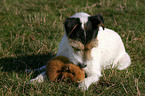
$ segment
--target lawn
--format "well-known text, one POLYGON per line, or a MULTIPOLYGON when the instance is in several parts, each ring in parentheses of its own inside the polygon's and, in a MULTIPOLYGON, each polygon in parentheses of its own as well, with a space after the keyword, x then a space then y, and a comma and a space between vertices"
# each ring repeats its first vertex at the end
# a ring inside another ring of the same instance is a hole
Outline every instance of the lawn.
POLYGON ((52 0, 1 0, 0 3, 0 95, 4 96, 15 95, 37 95, 66 96, 116 96, 141 96, 145 95, 145 4, 144 0, 86 0, 82 1, 76 0, 52 0), (34 72, 28 73, 23 71, 27 68, 33 69, 41 67, 52 57, 56 55, 58 48, 59 43, 64 33, 63 23, 66 18, 76 13, 77 12, 85 12, 92 15, 99 14, 103 15, 105 23, 105 27, 109 28, 116 31, 121 37, 124 43, 125 47, 131 58, 132 64, 125 70, 120 71, 116 69, 111 69, 102 71, 102 76, 97 84, 93 84, 87 91, 83 92, 74 84, 69 84, 62 82, 51 82, 47 80, 43 83, 32 85, 26 84, 30 79, 35 77, 41 72, 34 72))

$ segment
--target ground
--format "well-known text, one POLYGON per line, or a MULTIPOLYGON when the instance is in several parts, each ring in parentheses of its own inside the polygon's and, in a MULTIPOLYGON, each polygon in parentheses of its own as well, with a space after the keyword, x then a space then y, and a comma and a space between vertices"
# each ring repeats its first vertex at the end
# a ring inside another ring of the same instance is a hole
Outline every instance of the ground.
POLYGON ((52 95, 63 96, 68 95, 73 96, 75 95, 80 96, 84 95, 89 96, 113 96, 111 95, 120 96, 130 96, 137 95, 141 96, 145 95, 145 31, 145 2, 142 0, 84 0, 83 2, 79 0, 72 0, 74 1, 66 0, 16 0, 1 0, 0 3, 0 67, 0 93, 2 96, 7 95, 52 95), (126 69, 127 70, 120 71, 116 69, 111 69, 102 71, 102 76, 97 84, 93 84, 87 92, 83 92, 73 84, 67 84, 63 82, 53 82, 47 81, 43 83, 34 85, 30 85, 26 84, 30 79, 38 75, 41 72, 35 72, 27 73, 23 71, 27 68, 33 69, 44 65, 47 60, 56 55, 58 49, 58 45, 64 33, 63 23, 66 18, 76 13, 77 12, 85 12, 92 15, 99 14, 103 15, 105 23, 105 27, 109 28, 116 31, 121 37, 124 43, 125 47, 131 58, 132 62, 131 66, 126 69))

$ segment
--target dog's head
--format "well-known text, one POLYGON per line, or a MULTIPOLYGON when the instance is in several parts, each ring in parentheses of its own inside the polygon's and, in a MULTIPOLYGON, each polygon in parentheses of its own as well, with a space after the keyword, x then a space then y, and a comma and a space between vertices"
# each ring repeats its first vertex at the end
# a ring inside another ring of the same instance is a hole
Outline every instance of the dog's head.
POLYGON ((97 38, 96 38, 98 33, 99 27, 101 24, 104 30, 104 21, 102 16, 98 14, 99 15, 91 16, 85 13, 76 13, 76 14, 65 20, 64 25, 66 33, 66 34, 68 38, 69 43, 73 50, 75 55, 78 56, 80 56, 78 57, 82 59, 77 61, 79 62, 77 62, 79 66, 85 68, 87 64, 84 63, 88 62, 91 58, 91 54, 90 56, 91 50, 91 49, 95 47, 96 45, 97 47, 97 38))

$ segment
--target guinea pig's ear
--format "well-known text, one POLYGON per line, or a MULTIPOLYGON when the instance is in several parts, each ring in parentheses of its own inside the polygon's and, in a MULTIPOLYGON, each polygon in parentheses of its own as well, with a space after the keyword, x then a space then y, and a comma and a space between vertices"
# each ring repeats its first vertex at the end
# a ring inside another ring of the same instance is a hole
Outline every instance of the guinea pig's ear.
POLYGON ((63 70, 66 72, 66 71, 70 71, 70 67, 69 66, 65 66, 63 70))
POLYGON ((98 14, 94 16, 90 16, 89 19, 90 23, 91 21, 92 26, 94 29, 100 27, 98 26, 102 25, 104 31, 104 20, 102 15, 98 14))

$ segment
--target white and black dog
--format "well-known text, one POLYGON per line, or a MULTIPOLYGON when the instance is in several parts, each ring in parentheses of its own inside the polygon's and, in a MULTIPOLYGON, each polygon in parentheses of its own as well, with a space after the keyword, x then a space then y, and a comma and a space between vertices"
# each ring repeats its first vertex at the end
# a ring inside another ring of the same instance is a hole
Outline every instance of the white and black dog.
MULTIPOLYGON (((84 70, 87 76, 83 81, 83 82, 79 84, 79 87, 84 90, 87 90, 92 83, 96 83, 99 79, 101 76, 101 71, 102 69, 111 68, 116 68, 120 70, 127 68, 131 63, 130 57, 125 50, 124 44, 123 43, 120 37, 115 31, 105 28, 104 27, 104 21, 102 16, 100 15, 90 16, 90 15, 86 13, 81 12, 75 14, 69 18, 66 19, 64 23, 65 31, 66 34, 63 37, 59 45, 59 49, 57 53, 57 56, 61 55, 62 56, 68 57, 70 61, 82 68, 84 68, 84 70)), ((35 78, 30 80, 30 82, 34 81, 39 82, 43 82, 45 79, 45 72, 43 72, 35 78)))

